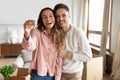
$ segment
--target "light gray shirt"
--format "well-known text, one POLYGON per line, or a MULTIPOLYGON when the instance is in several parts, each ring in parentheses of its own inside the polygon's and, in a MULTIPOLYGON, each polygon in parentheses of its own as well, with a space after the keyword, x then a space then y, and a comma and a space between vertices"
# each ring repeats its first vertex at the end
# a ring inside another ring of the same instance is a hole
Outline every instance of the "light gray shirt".
POLYGON ((87 61, 91 60, 92 56, 92 53, 90 45, 88 40, 86 36, 83 32, 83 31, 75 27, 71 27, 71 29, 67 32, 66 37, 66 50, 73 54, 73 58, 71 60, 66 58, 63 60, 63 65, 62 72, 69 73, 73 73, 78 72, 83 70, 83 62, 87 62, 87 61))

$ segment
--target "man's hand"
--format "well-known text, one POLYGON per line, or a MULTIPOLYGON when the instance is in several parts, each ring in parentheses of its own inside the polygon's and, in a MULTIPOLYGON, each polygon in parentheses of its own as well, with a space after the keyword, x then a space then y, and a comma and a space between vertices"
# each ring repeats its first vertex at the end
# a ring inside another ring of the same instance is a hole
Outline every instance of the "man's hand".
POLYGON ((67 55, 67 51, 63 49, 61 50, 59 50, 58 55, 60 57, 65 58, 67 55))
POLYGON ((58 56, 64 58, 72 59, 73 57, 73 53, 70 52, 63 49, 61 50, 59 50, 58 56))

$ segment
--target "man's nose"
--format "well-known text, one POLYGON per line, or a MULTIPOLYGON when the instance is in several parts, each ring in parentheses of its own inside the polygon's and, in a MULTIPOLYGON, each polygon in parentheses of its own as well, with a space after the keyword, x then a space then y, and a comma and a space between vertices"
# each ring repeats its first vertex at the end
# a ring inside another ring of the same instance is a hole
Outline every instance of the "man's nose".
POLYGON ((60 16, 59 19, 62 20, 63 18, 64 17, 60 16))

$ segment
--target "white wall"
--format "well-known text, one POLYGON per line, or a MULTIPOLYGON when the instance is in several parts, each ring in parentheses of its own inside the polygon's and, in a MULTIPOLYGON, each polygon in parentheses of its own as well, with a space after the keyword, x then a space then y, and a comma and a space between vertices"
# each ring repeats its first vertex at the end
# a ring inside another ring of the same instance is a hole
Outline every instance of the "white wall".
MULTIPOLYGON (((77 21, 78 21, 79 17, 82 17, 80 16, 76 16, 78 13, 79 9, 81 10, 80 6, 81 7, 82 6, 81 3, 83 3, 84 0, 46 0, 48 1, 44 0, 0 0, 0 43, 6 43, 8 41, 6 37, 7 37, 8 31, 13 30, 14 30, 18 31, 18 35, 22 37, 23 31, 23 26, 22 26, 25 20, 29 19, 33 19, 37 20, 37 18, 41 9, 44 7, 48 7, 46 6, 53 8, 55 4, 60 3, 62 3, 67 4, 70 9, 71 18, 71 22, 76 26, 77 25, 79 25, 77 21), (80 7, 77 7, 78 6, 80 7)), ((117 39, 118 32, 120 25, 120 14, 119 16, 120 12, 120 0, 113 0, 113 11, 112 20, 113 18, 112 23, 112 37, 111 44, 112 42, 111 46, 112 52, 115 52, 116 43, 117 39)), ((80 23, 82 23, 82 20, 80 20, 80 23)))
POLYGON ((0 24, 23 24, 24 21, 28 19, 37 19, 38 16, 40 11, 43 7, 49 7, 53 8, 55 4, 59 3, 63 3, 67 4, 71 9, 71 0, 0 0, 0 24))
POLYGON ((32 19, 37 20, 38 18, 39 13, 41 9, 45 7, 49 7, 54 8, 54 6, 58 3, 62 3, 67 4, 70 9, 70 14, 72 10, 71 7, 72 9, 71 3, 72 5, 72 1, 70 0, 0 0, 0 44, 3 43, 20 43, 23 37, 23 25, 24 21, 29 20, 27 19, 32 19), (11 40, 11 37, 14 37, 14 40, 11 40), (10 38, 10 33, 12 34, 10 38))

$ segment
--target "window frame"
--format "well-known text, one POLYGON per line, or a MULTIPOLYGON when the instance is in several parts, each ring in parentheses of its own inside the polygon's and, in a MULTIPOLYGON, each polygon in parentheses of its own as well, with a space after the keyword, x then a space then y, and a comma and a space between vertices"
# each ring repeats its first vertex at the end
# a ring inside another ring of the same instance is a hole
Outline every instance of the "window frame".
MULTIPOLYGON (((87 36, 89 40, 89 34, 92 34, 90 33, 94 34, 98 34, 102 36, 102 31, 93 30, 89 30, 89 26, 90 28, 89 24, 90 20, 89 22, 90 18, 89 16, 90 12, 90 0, 88 0, 88 16, 87 25, 88 23, 87 28, 87 36)), ((109 48, 107 49, 106 47, 106 49, 110 54, 111 52, 111 33, 112 25, 111 27, 112 23, 112 7, 110 9, 110 13, 109 24, 110 22, 109 26, 109 30, 108 34, 109 40, 109 44, 108 42, 109 48)), ((93 43, 90 43, 91 46, 93 51, 98 52, 100 52, 100 46, 93 43)), ((112 6, 112 4, 110 5, 112 6)), ((112 2, 111 1, 111 3, 112 3, 112 2)), ((108 40, 107 39, 107 41, 108 41, 108 40)))

